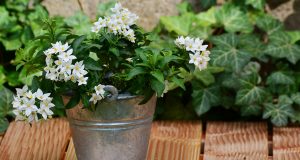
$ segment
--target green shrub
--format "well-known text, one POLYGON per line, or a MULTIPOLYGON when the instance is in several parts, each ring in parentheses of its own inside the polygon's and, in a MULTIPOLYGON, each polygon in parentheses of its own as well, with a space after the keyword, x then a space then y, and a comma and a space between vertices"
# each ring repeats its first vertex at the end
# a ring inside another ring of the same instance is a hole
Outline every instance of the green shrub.
MULTIPOLYGON (((279 126, 286 125, 289 121, 294 122, 299 122, 300 108, 300 94, 299 90, 300 80, 299 64, 300 54, 300 31, 293 32, 285 30, 283 24, 271 16, 267 14, 264 8, 265 0, 254 1, 250 0, 244 1, 235 0, 227 2, 221 6, 212 6, 206 11, 198 13, 194 13, 188 9, 187 3, 184 3, 179 6, 180 16, 161 17, 160 25, 156 29, 156 31, 162 39, 167 39, 174 38, 179 35, 190 35, 207 39, 212 48, 210 66, 207 70, 194 73, 192 83, 192 104, 197 115, 201 116, 208 112, 213 107, 222 107, 237 112, 242 116, 247 117, 261 117, 265 119, 270 119, 273 124, 279 126)), ((185 107, 182 112, 184 113, 189 107, 185 107)), ((184 105, 190 106, 188 102, 184 105)))

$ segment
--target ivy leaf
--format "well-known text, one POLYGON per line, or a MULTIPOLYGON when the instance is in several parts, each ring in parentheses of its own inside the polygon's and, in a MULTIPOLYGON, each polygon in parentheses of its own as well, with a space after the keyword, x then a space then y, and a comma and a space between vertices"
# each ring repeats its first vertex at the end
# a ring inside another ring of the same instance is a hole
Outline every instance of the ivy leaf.
POLYGON ((271 85, 283 84, 284 85, 291 85, 295 84, 295 80, 294 77, 291 76, 286 73, 281 71, 276 71, 278 72, 273 72, 267 79, 267 80, 266 84, 271 85))
POLYGON ((236 99, 236 104, 239 105, 250 105, 255 103, 259 103, 263 102, 267 94, 263 87, 260 87, 252 84, 252 83, 242 80, 240 80, 241 86, 242 86, 240 90, 237 92, 236 99))
POLYGON ((199 116, 205 113, 210 110, 211 107, 215 106, 220 104, 220 98, 221 96, 219 95, 220 91, 220 88, 217 86, 212 86, 212 87, 200 89, 194 89, 193 94, 192 92, 193 102, 194 107, 195 105, 195 110, 196 112, 199 116))
POLYGON ((211 52, 211 60, 214 66, 221 66, 230 71, 239 72, 240 72, 245 65, 250 61, 251 55, 252 54, 239 48, 239 38, 236 34, 228 33, 230 34, 225 34, 220 36, 216 36, 212 38, 212 42, 217 46, 213 48, 211 52))
POLYGON ((278 31, 279 31, 283 30, 283 26, 282 22, 281 22, 278 20, 269 15, 262 15, 264 16, 260 16, 257 20, 256 23, 257 27, 261 29, 267 33, 269 35, 270 35, 277 32, 278 31))
POLYGON ((265 5, 265 0, 246 0, 246 4, 250 5, 254 8, 261 10, 263 10, 265 5))
POLYGON ((262 107, 256 104, 253 104, 249 105, 242 105, 241 108, 241 115, 244 116, 257 116, 261 114, 262 108, 262 107))
POLYGON ((190 25, 192 24, 193 14, 189 13, 187 13, 180 16, 164 16, 160 18, 161 23, 162 23, 169 32, 171 32, 173 31, 179 35, 181 35, 185 36, 189 34, 190 25))
POLYGON ((295 104, 296 103, 298 105, 300 105, 300 92, 298 92, 293 94, 292 93, 291 98, 295 104))
POLYGON ((11 114, 12 112, 12 108, 13 94, 10 90, 4 87, 0 90, 0 117, 4 117, 11 114))
POLYGON ((205 70, 199 71, 201 70, 196 69, 198 70, 195 70, 194 75, 197 79, 204 83, 204 85, 209 86, 209 85, 214 83, 215 82, 215 78, 214 77, 209 71, 205 70))
POLYGON ((74 33, 78 35, 82 35, 90 33, 91 24, 88 16, 81 12, 77 12, 72 16, 68 17, 64 19, 65 23, 69 26, 72 27, 74 33))
POLYGON ((217 1, 215 0, 202 0, 200 1, 201 7, 201 8, 205 9, 209 8, 217 3, 217 1))
POLYGON ((224 26, 225 30, 228 32, 241 32, 248 33, 252 32, 253 28, 253 27, 249 20, 248 16, 237 7, 236 7, 233 5, 229 4, 225 4, 217 11, 215 16, 216 16, 217 23, 218 23, 224 26))
POLYGON ((0 116, 0 135, 4 133, 8 127, 9 125, 9 120, 8 122, 7 118, 1 118, 0 116))
POLYGON ((291 43, 292 40, 290 36, 285 32, 277 32, 269 36, 269 39, 270 41, 266 48, 264 52, 268 54, 273 57, 278 58, 285 58, 290 62, 293 64, 297 64, 296 63, 300 58, 300 46, 299 46, 295 44, 291 43))
POLYGON ((294 117, 294 111, 291 105, 290 101, 287 96, 281 96, 280 95, 278 104, 276 104, 268 103, 264 104, 265 108, 263 115, 264 120, 265 119, 270 118, 272 123, 277 126, 283 126, 288 124, 288 118, 290 118, 294 117))
POLYGON ((216 24, 216 22, 217 22, 215 17, 216 11, 217 11, 215 7, 213 7, 211 8, 205 12, 199 12, 201 13, 197 14, 196 19, 197 17, 197 22, 195 22, 202 26, 210 26, 216 24))

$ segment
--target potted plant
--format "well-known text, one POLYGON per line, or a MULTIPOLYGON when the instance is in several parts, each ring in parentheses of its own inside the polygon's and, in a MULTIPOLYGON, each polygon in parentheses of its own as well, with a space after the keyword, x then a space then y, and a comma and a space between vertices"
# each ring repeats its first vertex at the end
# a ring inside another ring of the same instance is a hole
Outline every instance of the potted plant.
POLYGON ((203 45, 203 40, 187 37, 179 37, 170 48, 159 49, 151 41, 154 35, 145 32, 134 23, 139 18, 118 3, 111 9, 112 15, 98 19, 91 30, 93 34, 80 36, 74 35, 61 25, 57 26, 53 20, 45 20, 45 33, 26 45, 26 47, 17 51, 16 56, 17 68, 24 67, 29 71, 37 73, 33 79, 29 90, 27 85, 21 89, 17 89, 17 94, 14 98, 13 104, 16 120, 25 120, 29 122, 50 118, 54 115, 64 115, 66 109, 67 116, 70 124, 76 152, 78 159, 128 159, 133 160, 145 159, 147 150, 149 134, 156 103, 156 97, 160 97, 169 90, 179 87, 184 88, 184 82, 189 80, 187 75, 197 69, 204 70, 209 60, 209 53, 206 49, 208 45, 203 45))

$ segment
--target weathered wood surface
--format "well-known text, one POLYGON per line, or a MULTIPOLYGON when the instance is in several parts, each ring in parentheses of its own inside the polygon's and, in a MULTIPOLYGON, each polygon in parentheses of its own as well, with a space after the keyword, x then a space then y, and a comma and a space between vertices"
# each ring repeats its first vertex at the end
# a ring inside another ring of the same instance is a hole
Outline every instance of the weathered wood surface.
MULTIPOLYGON (((147 160, 220 160, 272 160, 296 160, 300 159, 300 127, 294 127, 272 128, 263 122, 212 122, 202 123, 198 121, 159 121, 153 123, 150 137, 147 160)), ((4 136, 0 137, 0 160, 14 160, 16 159, 33 160, 37 159, 58 160, 64 159, 69 160, 76 160, 75 149, 72 141, 68 122, 64 119, 55 119, 34 124, 31 126, 23 122, 12 122, 4 136)))
POLYGON ((227 160, 268 160, 268 140, 267 123, 236 122, 209 122, 207 125, 206 135, 205 139, 204 158, 206 160, 218 160, 222 159, 227 160))
POLYGON ((285 127, 283 128, 274 128, 273 131, 273 160, 300 160, 300 128, 298 127, 285 127))
POLYGON ((65 153, 64 152, 68 145, 69 140, 71 136, 68 122, 64 119, 52 119, 54 120, 39 122, 41 123, 35 123, 31 126, 24 122, 12 122, 2 140, 0 148, 0 159, 3 160, 40 160, 45 159, 52 160, 61 159, 65 153))

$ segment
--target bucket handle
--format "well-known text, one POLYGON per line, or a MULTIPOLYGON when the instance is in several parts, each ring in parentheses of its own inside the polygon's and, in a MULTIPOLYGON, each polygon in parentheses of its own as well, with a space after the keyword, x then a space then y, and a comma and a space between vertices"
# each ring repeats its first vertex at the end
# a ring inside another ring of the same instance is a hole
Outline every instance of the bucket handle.
POLYGON ((117 100, 118 96, 118 90, 116 89, 117 88, 111 85, 106 85, 104 88, 104 90, 110 93, 107 97, 108 100, 112 101, 117 100))

